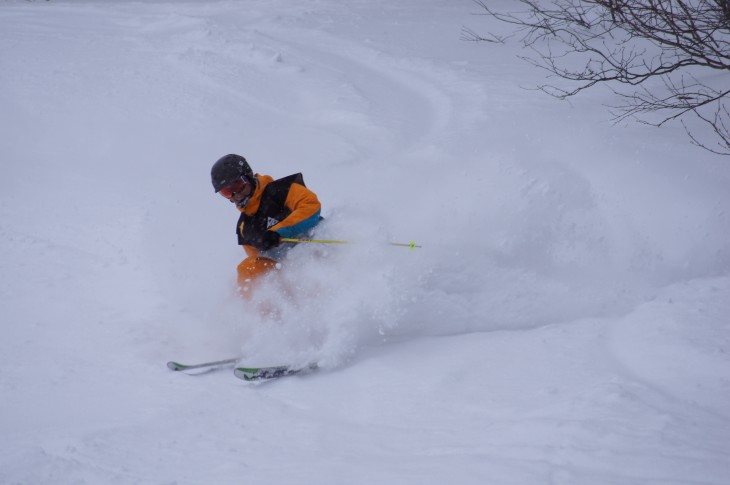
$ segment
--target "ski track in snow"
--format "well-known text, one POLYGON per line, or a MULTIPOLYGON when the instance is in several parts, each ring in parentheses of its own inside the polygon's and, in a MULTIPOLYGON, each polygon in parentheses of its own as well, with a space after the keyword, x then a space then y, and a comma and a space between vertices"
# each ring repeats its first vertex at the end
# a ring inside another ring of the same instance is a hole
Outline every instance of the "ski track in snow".
POLYGON ((474 25, 473 4, 444 1, 362 2, 119 2, 67 1, 0 4, 0 159, 0 304, 2 308, 4 370, 0 374, 0 483, 388 483, 723 484, 730 475, 730 326, 729 168, 688 144, 679 131, 632 126, 608 128, 600 91, 566 106, 517 86, 540 83, 536 73, 514 59, 515 51, 459 42, 460 27, 474 25), (209 190, 209 164, 226 152, 241 152, 261 171, 279 177, 299 170, 324 202, 326 221, 318 235, 362 242, 347 248, 297 248, 277 282, 297 289, 300 298, 282 303, 282 322, 260 320, 231 293, 232 275, 241 256, 231 232, 236 213, 209 190), (228 368, 192 377, 166 371, 165 360, 192 362, 242 353, 253 359, 320 360, 321 372, 253 386, 233 378, 228 368), (414 239, 425 247, 414 252, 382 247, 380 242, 414 239))

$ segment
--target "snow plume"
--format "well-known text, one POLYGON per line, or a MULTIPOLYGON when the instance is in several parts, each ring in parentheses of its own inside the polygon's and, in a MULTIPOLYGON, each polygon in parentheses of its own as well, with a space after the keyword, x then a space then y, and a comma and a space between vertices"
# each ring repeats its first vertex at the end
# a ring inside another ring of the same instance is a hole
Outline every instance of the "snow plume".
MULTIPOLYGON (((409 305, 409 295, 416 293, 408 273, 418 263, 408 260, 420 259, 418 254, 406 248, 389 246, 388 240, 376 235, 378 228, 372 227, 373 232, 362 229, 345 233, 354 236, 350 245, 302 244, 291 250, 279 269, 266 276, 254 289, 252 300, 234 304, 240 309, 238 316, 231 314, 232 318, 240 323, 243 335, 243 355, 250 356, 253 361, 275 362, 283 360, 296 362, 317 361, 323 366, 337 366, 347 361, 364 346, 376 344, 397 327, 409 305)), ((345 229, 348 224, 339 224, 336 216, 325 222, 316 234, 317 238, 331 239, 333 235, 331 228, 345 229)))
MULTIPOLYGON (((380 197, 398 201, 392 208, 383 205, 364 211, 351 206, 335 207, 316 237, 353 240, 354 245, 301 245, 292 251, 282 270, 268 284, 260 298, 278 302, 282 293, 290 296, 281 302, 280 325, 242 319, 248 331, 244 353, 268 351, 271 360, 292 353, 295 360, 319 360, 337 365, 363 347, 426 335, 446 335, 504 329, 529 329, 563 321, 622 316, 644 301, 654 298, 663 286, 689 278, 709 277, 726 272, 728 243, 721 235, 727 228, 708 205, 678 208, 674 216, 694 221, 693 227, 704 231, 701 247, 691 238, 680 239, 681 229, 672 220, 648 219, 649 215, 636 210, 630 192, 623 201, 611 200, 599 183, 568 164, 545 159, 474 160, 455 173, 429 169, 413 174, 406 164, 382 168, 393 173, 398 186, 379 185, 380 197), (413 251, 387 246, 388 241, 408 242, 411 235, 424 247, 413 251), (654 239, 658 230, 675 231, 663 239, 654 239)), ((659 177, 653 187, 641 187, 648 197, 661 188, 659 177)))

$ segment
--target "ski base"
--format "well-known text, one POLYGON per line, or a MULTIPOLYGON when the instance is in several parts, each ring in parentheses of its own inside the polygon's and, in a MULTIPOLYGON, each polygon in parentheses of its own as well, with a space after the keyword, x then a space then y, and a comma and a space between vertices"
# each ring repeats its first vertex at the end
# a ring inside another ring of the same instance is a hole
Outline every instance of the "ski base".
POLYGON ((273 379, 288 376, 312 372, 318 368, 316 362, 303 367, 281 366, 260 367, 256 368, 246 367, 238 367, 234 369, 234 374, 237 378, 248 381, 252 381, 273 379))

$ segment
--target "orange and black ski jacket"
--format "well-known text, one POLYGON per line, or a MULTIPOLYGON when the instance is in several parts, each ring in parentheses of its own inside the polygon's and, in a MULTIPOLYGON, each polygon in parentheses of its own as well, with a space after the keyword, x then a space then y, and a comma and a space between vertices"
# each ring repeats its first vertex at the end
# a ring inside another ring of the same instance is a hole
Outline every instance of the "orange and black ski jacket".
POLYGON ((301 172, 274 181, 271 176, 256 174, 256 188, 249 201, 243 208, 238 207, 241 212, 236 229, 239 244, 243 246, 249 256, 258 256, 261 250, 260 243, 262 235, 268 230, 277 231, 283 238, 291 238, 306 232, 320 222, 321 205, 315 193, 306 188, 301 172))

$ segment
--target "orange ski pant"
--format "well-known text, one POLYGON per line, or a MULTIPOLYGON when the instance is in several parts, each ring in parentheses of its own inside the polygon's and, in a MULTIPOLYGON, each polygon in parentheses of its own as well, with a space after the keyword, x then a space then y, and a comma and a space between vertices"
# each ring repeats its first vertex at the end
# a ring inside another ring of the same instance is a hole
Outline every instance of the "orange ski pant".
POLYGON ((253 289, 255 285, 255 281, 272 270, 276 267, 276 261, 269 258, 257 256, 250 256, 243 260, 237 267, 238 279, 238 289, 242 296, 247 299, 251 297, 253 289))

